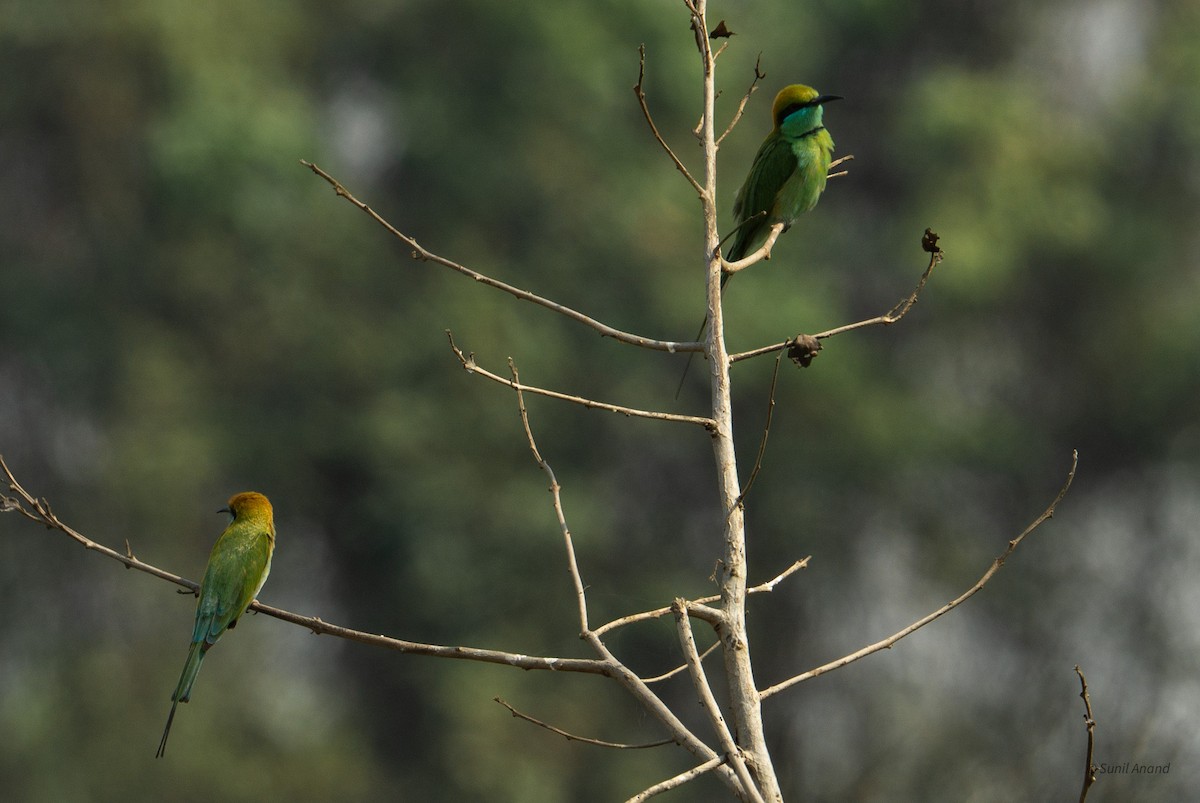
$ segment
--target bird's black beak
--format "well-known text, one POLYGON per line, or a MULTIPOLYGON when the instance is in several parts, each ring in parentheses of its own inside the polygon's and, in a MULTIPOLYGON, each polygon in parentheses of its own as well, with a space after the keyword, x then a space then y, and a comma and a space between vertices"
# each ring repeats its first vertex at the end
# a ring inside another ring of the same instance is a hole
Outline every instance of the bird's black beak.
POLYGON ((821 95, 809 102, 812 105, 819 105, 838 100, 845 99, 841 96, 833 95, 821 95))

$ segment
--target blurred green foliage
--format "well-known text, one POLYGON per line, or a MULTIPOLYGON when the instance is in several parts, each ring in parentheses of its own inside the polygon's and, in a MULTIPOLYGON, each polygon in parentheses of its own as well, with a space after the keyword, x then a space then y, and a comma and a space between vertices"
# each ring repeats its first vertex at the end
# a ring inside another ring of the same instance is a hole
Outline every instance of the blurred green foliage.
MULTIPOLYGON (((311 159, 431 250, 628 330, 683 340, 703 312, 700 224, 695 196, 649 137, 632 93, 639 43, 647 44, 647 92, 659 128, 690 166, 699 96, 697 61, 683 8, 665 4, 440 3, 14 3, 0 15, 0 276, 0 449, 26 486, 87 535, 194 578, 223 522, 211 513, 234 491, 260 489, 276 504, 280 544, 264 601, 371 632, 543 654, 584 655, 545 481, 529 457, 510 393, 461 371, 442 330, 498 373, 512 355, 527 382, 634 406, 695 412, 704 408, 702 371, 674 403, 680 356, 635 351, 409 255, 297 162, 311 159)), ((891 651, 772 699, 766 710, 778 767, 791 795, 820 800, 1059 800, 1075 791, 1085 742, 1073 663, 1089 674, 1104 762, 1176 763, 1168 777, 1105 776, 1091 800, 1182 799, 1197 741, 1199 630, 1190 567, 1200 558, 1200 238, 1200 11, 1194 2, 896 3, 716 3, 709 14, 736 32, 719 61, 722 121, 734 112, 760 54, 767 77, 720 154, 723 210, 766 128, 767 105, 778 86, 798 80, 847 97, 827 120, 850 171, 728 297, 729 340, 736 350, 878 314, 910 290, 924 264, 919 236, 932 225, 949 257, 903 324, 834 338, 809 370, 784 369, 765 467, 747 504, 755 581, 811 553, 812 567, 751 607, 756 664, 763 686, 885 636, 961 592, 1053 496, 1077 447, 1081 476, 1060 512, 967 607, 891 651)), ((601 681, 387 654, 252 616, 210 658, 191 704, 180 711, 168 760, 152 760, 190 629, 193 603, 162 582, 123 571, 11 516, 0 518, 0 787, 11 800, 616 800, 690 765, 682 750, 608 752, 562 740, 509 717, 492 696, 574 732, 633 743, 663 735, 623 694, 601 681)), ((530 398, 531 424, 560 479, 595 622, 710 591, 719 530, 708 442, 700 433, 530 398)), ((765 414, 770 362, 738 365, 737 427, 747 473, 765 414)), ((655 674, 679 661, 670 623, 619 633, 612 646, 637 669, 655 674)), ((709 779, 675 798, 720 797, 709 779)), ((685 680, 665 693, 692 711, 685 680)))

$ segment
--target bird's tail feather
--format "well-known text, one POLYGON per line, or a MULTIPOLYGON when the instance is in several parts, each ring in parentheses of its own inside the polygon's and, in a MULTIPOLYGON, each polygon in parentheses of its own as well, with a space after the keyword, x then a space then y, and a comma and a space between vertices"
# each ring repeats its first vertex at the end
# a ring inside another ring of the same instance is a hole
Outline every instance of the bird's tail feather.
POLYGON ((176 701, 185 703, 189 701, 191 690, 207 650, 207 643, 203 641, 193 642, 189 651, 187 661, 172 699, 176 701))
POLYGON ((165 755, 165 747, 178 704, 189 702, 191 689, 207 650, 207 643, 203 641, 192 642, 185 665, 176 688, 172 695, 172 704, 156 755, 157 759, 165 755))
POLYGON ((165 754, 165 747, 177 706, 177 702, 173 702, 170 711, 160 742, 158 749, 156 753, 156 758, 162 758, 165 754))

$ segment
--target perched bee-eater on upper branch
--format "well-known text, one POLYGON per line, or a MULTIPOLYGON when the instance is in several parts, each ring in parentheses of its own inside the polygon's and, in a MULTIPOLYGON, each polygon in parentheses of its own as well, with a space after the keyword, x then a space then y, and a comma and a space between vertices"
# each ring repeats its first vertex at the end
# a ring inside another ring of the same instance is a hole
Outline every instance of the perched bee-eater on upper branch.
POLYGON ((262 587, 269 573, 276 535, 271 504, 264 495, 253 492, 235 494, 221 512, 230 513, 231 521, 213 547, 200 588, 192 641, 185 666, 172 697, 172 705, 156 756, 162 757, 177 705, 189 701, 193 684, 206 653, 227 630, 233 628, 262 587))
MULTIPOLYGON (((834 148, 833 140, 823 123, 823 104, 842 98, 836 95, 822 95, 808 85, 794 84, 783 88, 775 98, 772 109, 773 128, 759 148, 745 180, 735 198, 733 209, 736 225, 733 243, 724 257, 729 264, 740 261, 764 244, 773 226, 782 223, 782 231, 787 231, 800 215, 814 208, 825 187, 834 148)), ((691 352, 679 388, 681 389, 695 351, 691 352)), ((733 273, 723 271, 721 282, 722 289, 733 273)), ((697 335, 699 340, 707 323, 707 316, 697 335)))
POLYGON ((835 95, 821 95, 812 87, 796 84, 785 87, 777 94, 772 109, 773 128, 758 150, 745 181, 736 196, 733 211, 738 227, 733 244, 724 258, 729 262, 739 261, 763 244, 773 224, 782 223, 785 232, 800 215, 815 207, 825 186, 834 148, 833 140, 823 124, 823 104, 842 98, 835 95))

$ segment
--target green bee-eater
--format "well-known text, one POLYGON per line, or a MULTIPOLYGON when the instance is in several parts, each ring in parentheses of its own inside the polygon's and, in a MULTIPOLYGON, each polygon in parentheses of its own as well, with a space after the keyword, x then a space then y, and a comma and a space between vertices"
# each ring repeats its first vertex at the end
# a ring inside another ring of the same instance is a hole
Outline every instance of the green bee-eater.
MULTIPOLYGON (((842 98, 835 95, 821 95, 812 87, 796 84, 783 88, 775 98, 772 109, 773 128, 758 150, 746 179, 736 196, 733 210, 738 229, 733 243, 725 257, 728 262, 736 262, 760 246, 775 223, 783 223, 785 232, 800 215, 815 207, 825 186, 834 148, 833 140, 823 124, 823 104, 842 98)), ((722 283, 731 275, 723 274, 722 283)))
POLYGON ((235 627, 239 619, 261 589, 269 573, 276 535, 271 504, 264 495, 254 492, 243 492, 233 496, 222 511, 230 513, 231 521, 213 547, 200 588, 192 641, 185 666, 172 697, 172 705, 156 756, 162 758, 177 705, 189 701, 192 687, 206 653, 227 630, 235 627))
MULTIPOLYGON (((822 95, 809 86, 794 84, 784 88, 777 94, 772 107, 773 128, 759 148, 746 179, 735 197, 733 212, 737 226, 733 243, 725 257, 728 262, 739 261, 761 246, 773 225, 781 223, 785 232, 800 215, 815 207, 825 186, 834 148, 833 140, 823 124, 823 104, 842 98, 835 95, 822 95)), ((723 272, 720 283, 723 288, 732 274, 723 272)), ((696 338, 702 337, 707 317, 696 338)), ((695 353, 689 355, 688 368, 695 353)))

